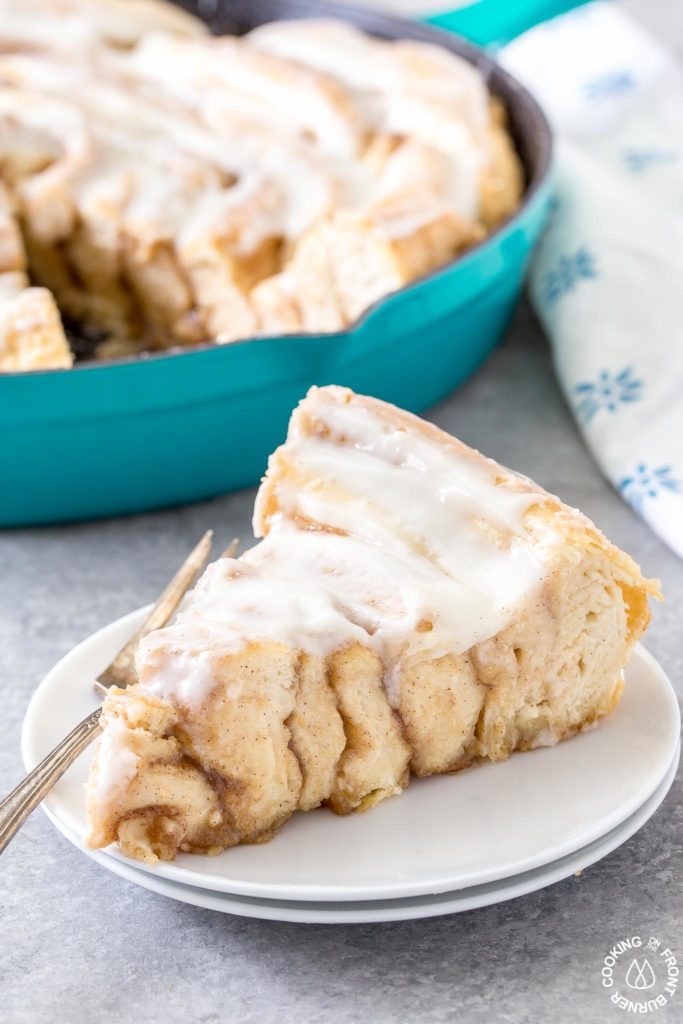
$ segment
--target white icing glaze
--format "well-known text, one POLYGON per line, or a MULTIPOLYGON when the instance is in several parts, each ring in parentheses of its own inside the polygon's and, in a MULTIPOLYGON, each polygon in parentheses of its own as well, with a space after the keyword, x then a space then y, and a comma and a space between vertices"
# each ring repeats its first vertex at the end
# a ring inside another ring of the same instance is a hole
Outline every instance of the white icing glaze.
POLYGON ((272 128, 274 121, 283 119, 288 130, 312 134, 324 148, 333 153, 354 157, 361 145, 364 127, 361 113, 354 108, 345 92, 303 64, 286 63, 252 50, 237 39, 227 37, 198 41, 171 38, 163 35, 150 35, 137 50, 134 59, 139 74, 159 78, 165 86, 196 106, 202 105, 204 89, 219 89, 214 98, 214 115, 219 119, 224 95, 228 114, 235 110, 235 97, 245 96, 251 112, 262 110, 262 116, 272 128))
POLYGON ((72 54, 95 44, 110 44, 116 46, 131 46, 145 33, 152 30, 200 36, 206 31, 203 24, 172 4, 148 2, 136 0, 51 0, 0 0, 0 35, 5 50, 13 45, 29 48, 57 49, 72 54))
POLYGON ((177 237, 181 249, 191 237, 215 238, 227 223, 236 237, 235 252, 250 253, 265 239, 276 237, 297 238, 340 203, 361 203, 371 190, 370 174, 362 164, 324 156, 289 130, 274 133, 259 124, 250 124, 242 117, 223 121, 220 134, 210 135, 187 110, 172 109, 138 94, 126 74, 117 82, 116 76, 130 69, 110 59, 106 64, 112 79, 97 82, 83 65, 70 68, 61 62, 16 55, 0 59, 0 81, 4 72, 23 88, 21 94, 9 89, 3 103, 31 129, 37 116, 44 138, 50 139, 60 127, 51 102, 27 90, 42 90, 64 100, 64 125, 58 137, 72 144, 77 137, 66 116, 70 116, 75 126, 84 124, 81 111, 88 116, 87 153, 69 183, 78 202, 85 204, 94 191, 102 197, 113 194, 112 209, 125 214, 125 225, 132 235, 148 235, 150 240, 177 237), (232 175, 236 183, 228 188, 224 180, 232 175))
POLYGON ((97 761, 97 768, 92 791, 92 797, 97 807, 104 808, 116 803, 125 793, 137 770, 139 758, 130 747, 130 730, 121 717, 113 716, 108 719, 106 729, 102 730, 99 740, 99 749, 97 761))
MULTIPOLYGON (((269 239, 297 242, 312 228, 321 229, 331 214, 351 210, 367 212, 388 240, 409 237, 424 225, 453 211, 467 218, 477 218, 482 173, 490 157, 488 94, 479 70, 440 48, 418 43, 380 41, 339 22, 309 21, 282 22, 261 28, 244 39, 193 37, 191 33, 154 32, 143 36, 129 52, 96 47, 102 25, 80 0, 45 4, 45 19, 35 19, 35 0, 28 0, 25 17, 10 0, 0 0, 0 28, 6 24, 11 53, 0 55, 0 111, 19 123, 27 148, 27 132, 55 151, 55 162, 21 186, 40 214, 31 228, 48 244, 66 239, 80 217, 103 248, 117 254, 124 248, 142 262, 158 242, 172 246, 184 272, 190 273, 203 252, 219 250, 227 278, 231 257, 248 257, 269 239), (68 38, 55 27, 62 16, 75 31, 82 20, 84 37, 68 38), (60 34, 52 47, 50 33, 60 34)), ((296 249, 287 247, 285 261, 296 258, 296 249)), ((131 22, 132 42, 139 37, 131 22)))
POLYGON ((408 658, 460 653, 500 631, 546 575, 550 550, 558 541, 555 532, 537 519, 532 529, 524 520, 530 507, 548 500, 546 493, 528 488, 522 480, 444 437, 398 420, 380 402, 367 405, 360 400, 340 401, 337 389, 314 389, 294 417, 287 442, 271 464, 278 511, 271 515, 273 494, 268 480, 261 489, 255 511, 255 532, 266 537, 238 560, 222 559, 209 567, 176 624, 143 640, 139 655, 146 691, 188 704, 202 703, 212 686, 212 658, 242 649, 250 640, 271 640, 321 657, 354 641, 373 648, 383 658, 390 701, 398 703, 401 664, 408 658), (201 656, 185 678, 182 659, 196 650, 201 656))
MULTIPOLYGON (((247 35, 247 41, 260 50, 303 63, 335 78, 353 92, 356 103, 372 130, 411 139, 431 147, 448 162, 447 187, 440 196, 451 203, 463 215, 475 217, 478 209, 481 172, 490 159, 488 132, 488 95, 482 75, 471 65, 456 55, 429 44, 414 42, 389 43, 375 39, 344 23, 331 20, 278 21, 261 27, 247 35)), ((398 184, 391 157, 378 185, 378 196, 383 197, 398 184)), ((406 181, 404 168, 400 188, 413 187, 420 196, 426 191, 423 168, 415 168, 421 171, 406 181)))
POLYGON ((278 21, 258 27, 246 37, 246 42, 264 52, 302 63, 331 76, 355 92, 358 105, 362 107, 376 130, 405 131, 401 116, 402 101, 407 96, 430 100, 431 111, 456 111, 474 133, 481 136, 487 124, 487 93, 481 74, 467 61, 448 51, 430 44, 412 41, 386 42, 365 34, 351 25, 335 20, 304 19, 293 21, 278 21))
POLYGON ((546 728, 539 731, 536 735, 531 745, 531 749, 534 749, 546 747, 553 747, 559 743, 562 738, 561 734, 555 730, 546 728))

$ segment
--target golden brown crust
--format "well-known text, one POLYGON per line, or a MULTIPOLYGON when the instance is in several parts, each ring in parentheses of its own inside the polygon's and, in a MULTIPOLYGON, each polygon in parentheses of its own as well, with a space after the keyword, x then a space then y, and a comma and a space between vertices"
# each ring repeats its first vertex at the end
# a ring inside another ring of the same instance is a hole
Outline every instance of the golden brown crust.
POLYGON ((31 287, 26 271, 27 259, 15 208, 8 189, 0 182, 0 372, 66 368, 72 366, 72 357, 55 302, 47 289, 31 287))
POLYGON ((517 210, 524 188, 524 171, 508 130, 506 112, 502 104, 496 97, 492 97, 490 102, 491 118, 489 133, 491 152, 491 161, 482 178, 480 197, 480 219, 487 232, 493 231, 517 210))

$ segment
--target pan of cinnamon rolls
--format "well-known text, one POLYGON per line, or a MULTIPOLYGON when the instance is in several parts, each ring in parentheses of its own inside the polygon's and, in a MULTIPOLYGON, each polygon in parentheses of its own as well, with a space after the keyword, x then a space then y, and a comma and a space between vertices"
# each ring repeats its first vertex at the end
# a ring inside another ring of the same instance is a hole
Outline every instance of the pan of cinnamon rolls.
POLYGON ((0 448, 0 525, 17 525, 132 512, 205 497, 257 482, 296 402, 310 385, 335 381, 419 411, 459 384, 500 339, 519 292, 527 259, 544 221, 550 194, 551 135, 535 99, 481 51, 455 35, 379 13, 302 0, 173 4, 158 0, 0 0, 0 448))

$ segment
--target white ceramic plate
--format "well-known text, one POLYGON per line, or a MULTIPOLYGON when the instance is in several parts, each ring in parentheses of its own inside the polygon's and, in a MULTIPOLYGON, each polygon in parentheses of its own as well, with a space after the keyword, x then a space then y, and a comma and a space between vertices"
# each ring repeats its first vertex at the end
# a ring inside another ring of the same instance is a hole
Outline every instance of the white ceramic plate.
MULTIPOLYGON (((369 813, 340 818, 324 810, 296 815, 270 844, 238 847, 212 859, 182 854, 174 863, 136 868, 182 884, 261 899, 335 901, 400 898, 460 890, 526 872, 569 855, 611 831, 631 815, 657 790, 671 763, 679 737, 679 709, 669 681, 654 659, 641 648, 635 654, 627 670, 625 691, 619 706, 597 729, 558 746, 513 756, 506 762, 416 782, 401 797, 387 800, 369 813)), ((91 683, 142 620, 145 608, 107 626, 75 648, 52 670, 35 693, 26 715, 22 738, 23 759, 29 769, 97 703, 91 683)), ((76 836, 84 835, 83 787, 90 757, 86 753, 59 782, 46 802, 46 809, 59 828, 76 836)), ((105 855, 123 860, 114 846, 105 855)))
MULTIPOLYGON (((576 852, 549 865, 503 880, 451 893, 402 899, 355 902, 319 902, 266 900, 220 893, 172 881, 138 869, 130 862, 116 860, 102 852, 84 851, 108 870, 155 893, 192 905, 219 912, 258 919, 321 924, 347 924, 396 921, 441 916, 479 908, 528 894, 562 880, 585 869, 610 853, 627 840, 654 814, 666 795, 675 777, 680 753, 680 745, 664 780, 649 799, 632 815, 608 834, 576 852)), ((76 846, 83 850, 79 838, 61 829, 76 846)))

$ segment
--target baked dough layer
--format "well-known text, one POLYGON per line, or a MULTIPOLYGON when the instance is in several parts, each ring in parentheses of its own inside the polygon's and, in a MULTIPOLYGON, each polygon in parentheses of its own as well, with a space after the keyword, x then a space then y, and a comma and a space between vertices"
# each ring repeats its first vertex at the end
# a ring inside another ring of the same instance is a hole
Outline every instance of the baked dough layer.
POLYGON ((73 360, 54 298, 46 288, 31 287, 26 271, 27 262, 22 238, 9 193, 0 181, 0 372, 55 368, 70 368, 73 360))

